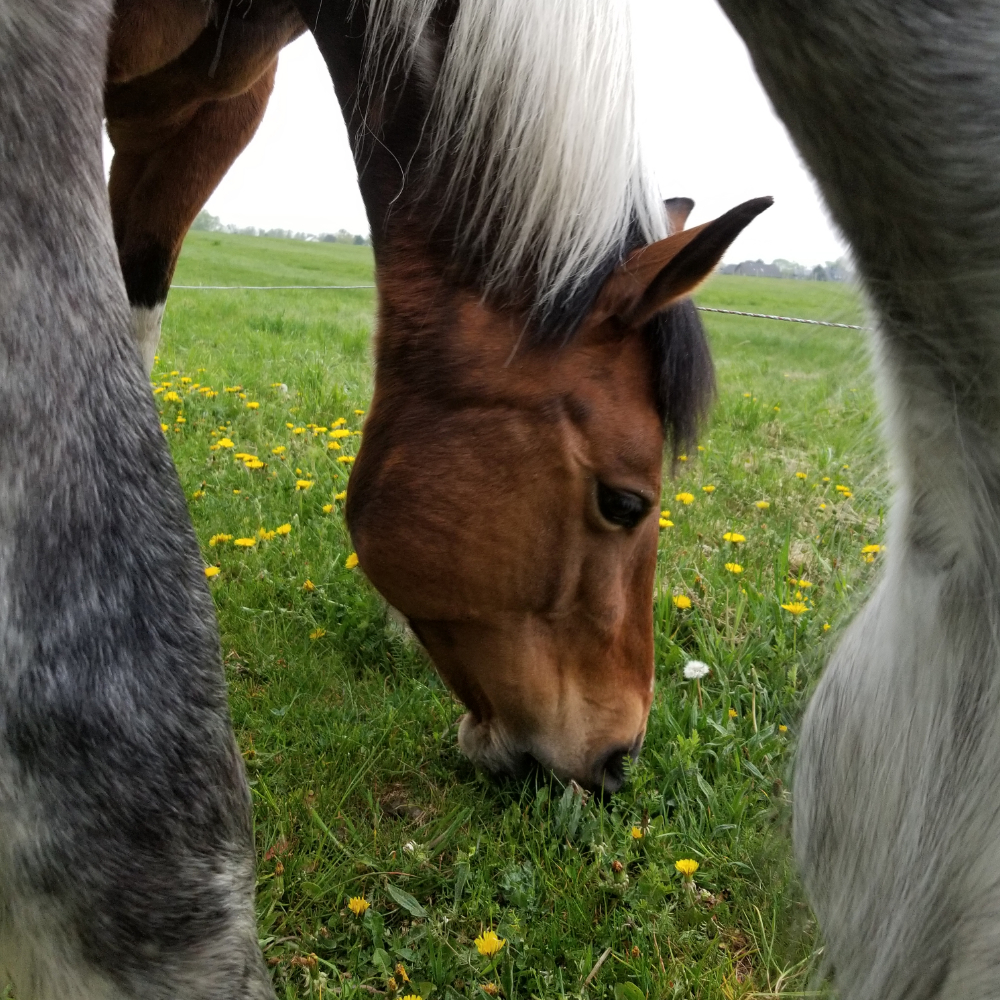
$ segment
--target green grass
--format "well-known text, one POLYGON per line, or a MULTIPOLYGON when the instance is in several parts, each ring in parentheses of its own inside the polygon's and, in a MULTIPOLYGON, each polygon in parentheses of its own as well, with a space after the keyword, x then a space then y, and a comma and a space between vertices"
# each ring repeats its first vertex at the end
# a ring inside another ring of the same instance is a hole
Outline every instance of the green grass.
MULTIPOLYGON (((790 750, 803 701, 837 633, 877 569, 862 558, 862 545, 880 540, 886 489, 862 334, 706 313, 720 383, 720 400, 701 446, 664 485, 664 505, 674 525, 663 529, 655 603, 657 686, 644 752, 625 790, 607 807, 582 800, 541 774, 524 783, 497 782, 475 772, 455 746, 461 709, 358 572, 344 567, 352 548, 335 495, 345 489, 357 435, 332 452, 310 426, 359 428, 371 388, 372 291, 198 292, 177 290, 170 297, 155 380, 157 398, 207 563, 222 570, 213 579, 235 724, 253 786, 258 854, 260 934, 280 997, 365 996, 389 989, 436 998, 483 997, 495 987, 508 997, 719 997, 799 995, 814 989, 816 930, 790 867, 788 842, 790 750), (479 956, 473 939, 491 927, 507 942, 495 961, 479 956), (712 666, 699 691, 681 675, 690 657, 712 666), (684 857, 699 861, 693 889, 686 887, 674 864, 684 857), (210 540, 217 534, 259 538, 252 549, 210 540), (346 909, 352 895, 371 903, 363 919, 346 909), (265 466, 250 472, 233 452, 257 455, 265 466), (261 540, 257 532, 286 524, 291 533, 261 540), (801 600, 809 609, 796 616, 780 607, 801 600), (612 951, 584 989, 589 974, 607 948, 612 951), (743 544, 723 541, 727 530, 745 535, 743 544), (236 446, 210 449, 225 436, 236 446), (393 971, 402 962, 412 984, 393 971)), ((370 249, 191 233, 175 279, 182 284, 360 283, 372 279, 370 249)), ((702 304, 855 322, 863 315, 850 289, 821 283, 718 277, 699 293, 702 304)))

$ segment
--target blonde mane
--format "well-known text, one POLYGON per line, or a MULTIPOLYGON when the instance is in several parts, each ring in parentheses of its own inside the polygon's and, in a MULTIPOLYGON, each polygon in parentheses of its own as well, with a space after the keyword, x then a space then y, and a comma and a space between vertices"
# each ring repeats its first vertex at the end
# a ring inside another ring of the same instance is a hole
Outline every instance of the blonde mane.
POLYGON ((665 235, 663 204, 645 169, 636 120, 630 10, 627 0, 461 0, 446 40, 434 38, 434 15, 440 0, 371 0, 367 32, 372 42, 396 39, 392 58, 423 79, 431 92, 431 110, 425 126, 432 172, 447 169, 445 197, 449 206, 457 206, 456 256, 473 254, 484 263, 484 290, 501 292, 530 272, 536 283, 536 304, 544 311, 575 293, 638 233, 650 241, 665 235))

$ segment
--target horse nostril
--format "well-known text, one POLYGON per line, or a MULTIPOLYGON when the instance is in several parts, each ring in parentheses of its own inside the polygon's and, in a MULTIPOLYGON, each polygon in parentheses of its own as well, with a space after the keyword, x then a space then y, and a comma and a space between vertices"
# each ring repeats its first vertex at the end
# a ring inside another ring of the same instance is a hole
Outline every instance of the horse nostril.
POLYGON ((631 748, 627 746, 618 746, 605 757, 598 771, 598 778, 600 786, 608 792, 616 792, 625 782, 625 759, 631 756, 631 748))

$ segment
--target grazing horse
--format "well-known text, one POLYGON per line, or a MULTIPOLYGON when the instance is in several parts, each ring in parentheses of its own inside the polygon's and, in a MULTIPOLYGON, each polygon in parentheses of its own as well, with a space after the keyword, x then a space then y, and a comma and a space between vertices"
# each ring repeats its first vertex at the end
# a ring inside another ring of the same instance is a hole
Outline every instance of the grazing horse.
MULTIPOLYGON (((592 789, 616 790, 623 780, 623 760, 641 747, 653 683, 652 593, 665 428, 678 449, 688 444, 714 385, 703 331, 691 306, 669 309, 712 270, 730 240, 767 204, 759 200, 706 227, 681 233, 692 203, 676 198, 666 206, 674 236, 664 239, 664 207, 644 173, 633 114, 627 16, 605 0, 553 14, 547 6, 462 3, 451 14, 433 4, 381 0, 290 5, 258 0, 240 18, 211 15, 199 3, 164 7, 156 17, 189 17, 189 30, 167 33, 175 48, 143 42, 154 26, 132 13, 139 0, 120 0, 109 64, 131 67, 130 82, 109 85, 105 96, 109 131, 116 148, 109 189, 120 257, 132 305, 147 366, 174 259, 188 223, 243 142, 243 132, 210 146, 188 145, 186 121, 220 78, 209 71, 218 62, 238 91, 306 23, 311 27, 328 62, 346 120, 372 230, 379 291, 375 389, 348 495, 347 516, 362 567, 388 601, 405 615, 447 682, 470 710, 459 731, 460 745, 473 760, 493 771, 519 773, 533 760, 592 789), (139 164, 143 180, 131 198, 122 198, 127 148, 154 150, 139 164), (162 59, 193 37, 193 43, 163 67, 129 56, 130 45, 162 59), (535 47, 544 35, 558 49, 543 59, 535 47), (187 187, 182 212, 172 203, 177 189, 187 187)), ((209 107, 205 127, 225 128, 220 114, 242 96, 209 107)))

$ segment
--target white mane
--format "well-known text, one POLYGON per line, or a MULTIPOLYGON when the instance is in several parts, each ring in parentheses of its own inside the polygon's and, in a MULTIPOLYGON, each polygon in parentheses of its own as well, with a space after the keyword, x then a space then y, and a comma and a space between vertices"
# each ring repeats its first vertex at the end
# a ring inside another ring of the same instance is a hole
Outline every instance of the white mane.
MULTIPOLYGON (((663 205, 644 167, 635 112, 630 10, 627 0, 463 0, 432 79, 432 109, 427 125, 437 169, 447 159, 451 173, 445 197, 459 208, 458 249, 486 253, 486 289, 498 289, 529 266, 537 272, 538 305, 544 308, 582 284, 610 255, 620 249, 633 222, 650 241, 666 235, 663 205)), ((423 76, 426 72, 427 50, 435 49, 430 20, 440 0, 372 0, 369 12, 370 38, 403 38, 402 62, 423 76)))

